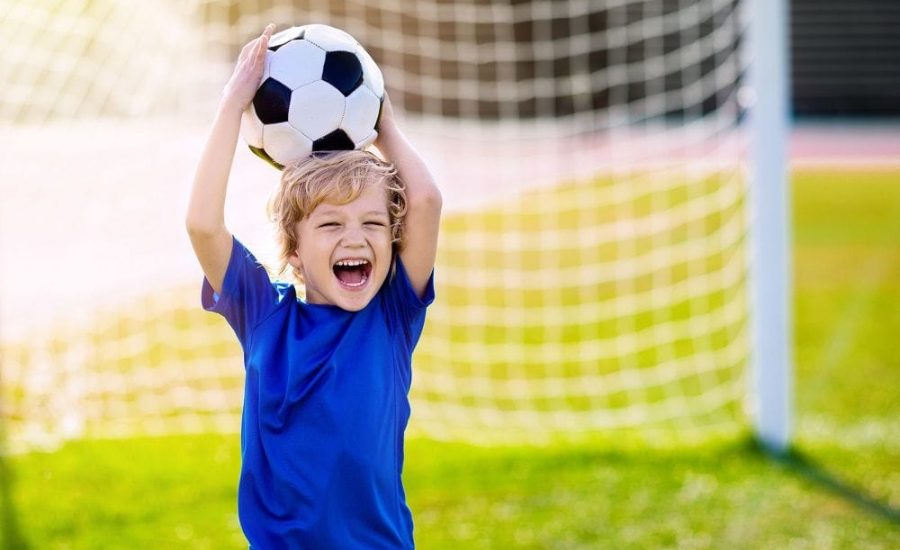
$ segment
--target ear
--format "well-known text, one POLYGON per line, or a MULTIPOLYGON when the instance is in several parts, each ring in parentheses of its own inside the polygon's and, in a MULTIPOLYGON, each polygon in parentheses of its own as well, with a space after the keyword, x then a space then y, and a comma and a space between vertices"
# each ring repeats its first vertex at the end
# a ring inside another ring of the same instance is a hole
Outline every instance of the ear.
POLYGON ((302 264, 301 260, 299 256, 299 248, 290 254, 287 260, 289 264, 297 270, 300 271, 302 270, 302 264))

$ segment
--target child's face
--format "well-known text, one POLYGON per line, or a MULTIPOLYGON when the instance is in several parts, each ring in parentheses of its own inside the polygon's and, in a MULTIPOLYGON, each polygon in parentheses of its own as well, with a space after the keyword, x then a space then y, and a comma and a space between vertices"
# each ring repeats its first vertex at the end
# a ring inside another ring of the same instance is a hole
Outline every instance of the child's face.
POLYGON ((377 293, 389 272, 392 259, 392 241, 386 189, 376 185, 367 185, 357 199, 342 205, 324 202, 297 224, 298 247, 288 262, 302 273, 306 289, 307 303, 335 305, 345 310, 356 311, 363 309, 377 293))

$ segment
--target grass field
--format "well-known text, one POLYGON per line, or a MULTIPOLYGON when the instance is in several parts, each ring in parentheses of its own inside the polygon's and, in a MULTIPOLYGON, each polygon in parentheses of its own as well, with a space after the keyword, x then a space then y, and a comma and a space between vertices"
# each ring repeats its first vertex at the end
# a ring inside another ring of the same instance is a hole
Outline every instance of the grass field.
MULTIPOLYGON (((509 447, 490 449, 418 439, 408 441, 404 478, 420 548, 898 548, 900 543, 900 365, 896 345, 900 321, 900 171, 804 171, 794 175, 793 195, 796 392, 796 445, 792 454, 777 460, 759 451, 745 435, 676 450, 654 451, 627 442, 536 448, 509 447)), ((0 462, 0 548, 239 548, 245 545, 235 516, 235 491, 239 462, 237 438, 233 434, 71 442, 56 452, 7 457, 0 462)))

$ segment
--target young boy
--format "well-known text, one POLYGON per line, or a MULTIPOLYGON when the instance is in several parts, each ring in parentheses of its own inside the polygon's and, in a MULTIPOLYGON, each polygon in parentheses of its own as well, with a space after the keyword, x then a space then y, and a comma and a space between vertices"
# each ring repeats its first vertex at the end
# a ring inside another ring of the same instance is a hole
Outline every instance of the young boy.
POLYGON ((240 522, 252 548, 376 549, 413 547, 413 527, 401 480, 404 434, 410 411, 407 396, 411 380, 411 355, 423 327, 425 310, 434 297, 432 276, 442 198, 426 166, 396 126, 390 102, 386 97, 376 146, 394 166, 365 151, 320 154, 284 170, 280 187, 269 206, 280 236, 283 262, 305 286, 305 300, 298 299, 291 284, 271 283, 264 268, 224 225, 224 202, 242 111, 249 105, 262 76, 265 53, 273 25, 243 48, 234 72, 224 90, 209 139, 197 169, 185 223, 204 275, 202 306, 225 316, 243 346, 246 376, 241 439, 242 463, 238 492, 240 522))

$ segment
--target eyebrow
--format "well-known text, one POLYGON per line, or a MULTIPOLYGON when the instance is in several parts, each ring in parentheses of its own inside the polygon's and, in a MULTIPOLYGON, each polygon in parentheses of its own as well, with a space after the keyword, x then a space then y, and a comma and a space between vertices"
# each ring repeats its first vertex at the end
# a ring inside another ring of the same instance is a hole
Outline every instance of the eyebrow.
MULTIPOLYGON (((316 215, 316 217, 334 215, 339 215, 343 213, 341 210, 333 208, 329 208, 327 209, 319 210, 316 215)), ((362 213, 363 216, 370 216, 374 215, 379 216, 389 217, 388 212, 383 210, 372 210, 362 213)))

